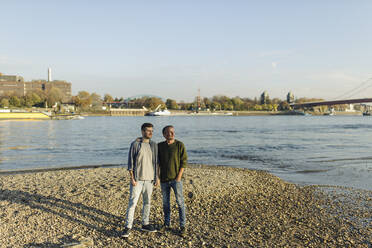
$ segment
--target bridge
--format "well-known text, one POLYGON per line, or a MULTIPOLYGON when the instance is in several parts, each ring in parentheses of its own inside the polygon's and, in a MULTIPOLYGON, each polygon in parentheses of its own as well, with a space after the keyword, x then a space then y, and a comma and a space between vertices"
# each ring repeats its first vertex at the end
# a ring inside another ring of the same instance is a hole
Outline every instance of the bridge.
POLYGON ((336 105, 347 104, 362 103, 366 103, 371 102, 372 104, 372 98, 362 98, 360 99, 353 99, 341 100, 325 101, 313 102, 297 103, 293 103, 289 104, 293 109, 306 108, 318 106, 327 106, 336 105))

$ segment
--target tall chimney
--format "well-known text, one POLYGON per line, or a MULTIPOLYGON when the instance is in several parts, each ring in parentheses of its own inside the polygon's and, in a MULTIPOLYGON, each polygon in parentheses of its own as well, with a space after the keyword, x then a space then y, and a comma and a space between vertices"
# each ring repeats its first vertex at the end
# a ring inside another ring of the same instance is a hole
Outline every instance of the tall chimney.
POLYGON ((51 68, 48 68, 48 82, 51 82, 52 81, 51 74, 51 68))

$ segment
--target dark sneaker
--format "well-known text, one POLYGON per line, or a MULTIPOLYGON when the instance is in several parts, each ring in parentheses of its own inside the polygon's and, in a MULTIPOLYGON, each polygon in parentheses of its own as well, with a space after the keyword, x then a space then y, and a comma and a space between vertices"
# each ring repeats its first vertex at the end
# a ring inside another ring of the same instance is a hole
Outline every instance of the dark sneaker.
POLYGON ((157 232, 157 231, 153 226, 149 224, 150 225, 143 225, 142 228, 143 231, 152 232, 157 232))
POLYGON ((123 233, 122 236, 124 238, 128 238, 130 234, 131 230, 130 228, 125 228, 123 233))
POLYGON ((187 233, 187 231, 186 226, 185 228, 184 226, 180 228, 180 236, 182 237, 186 237, 187 233))

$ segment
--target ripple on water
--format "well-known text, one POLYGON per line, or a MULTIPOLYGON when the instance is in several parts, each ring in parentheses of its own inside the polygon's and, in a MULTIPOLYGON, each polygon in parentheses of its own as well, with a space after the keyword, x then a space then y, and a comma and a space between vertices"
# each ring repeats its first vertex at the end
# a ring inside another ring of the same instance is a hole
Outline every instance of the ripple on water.
MULTIPOLYGON (((27 124, 15 122, 0 123, 0 168, 47 167, 57 165, 76 165, 116 163, 126 163, 130 143, 140 134, 139 127, 144 121, 151 121, 155 127, 161 127, 172 123, 176 128, 176 138, 182 141, 186 146, 190 162, 205 164, 216 164, 262 170, 289 175, 292 182, 321 183, 340 185, 354 185, 366 188, 372 188, 370 167, 365 165, 372 161, 370 154, 372 147, 372 119, 357 117, 345 117, 329 118, 317 117, 307 118, 282 116, 258 117, 252 116, 235 118, 227 117, 215 118, 211 117, 193 118, 179 116, 167 118, 130 117, 89 117, 81 121, 51 121, 27 124)), ((153 138, 156 142, 163 140, 161 129, 156 128, 153 138)))

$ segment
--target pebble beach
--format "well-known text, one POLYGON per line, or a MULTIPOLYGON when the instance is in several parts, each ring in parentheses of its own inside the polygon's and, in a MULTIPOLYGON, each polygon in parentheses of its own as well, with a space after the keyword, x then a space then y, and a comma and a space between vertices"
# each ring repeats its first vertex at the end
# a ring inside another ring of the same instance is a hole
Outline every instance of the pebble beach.
MULTIPOLYGON (((129 195, 129 178, 126 168, 98 168, 0 174, 0 247, 372 247, 372 191, 326 186, 301 186, 286 182, 266 172, 220 166, 190 165, 185 171, 183 181, 185 200, 187 209, 188 233, 183 239, 178 232, 178 214, 173 193, 171 198, 172 212, 172 222, 171 229, 164 232, 146 233, 140 230, 142 200, 137 203, 133 231, 128 239, 120 237, 124 229, 125 216, 129 195)), ((160 187, 155 187, 153 194, 150 221, 155 225, 162 225, 162 204, 160 187)))

